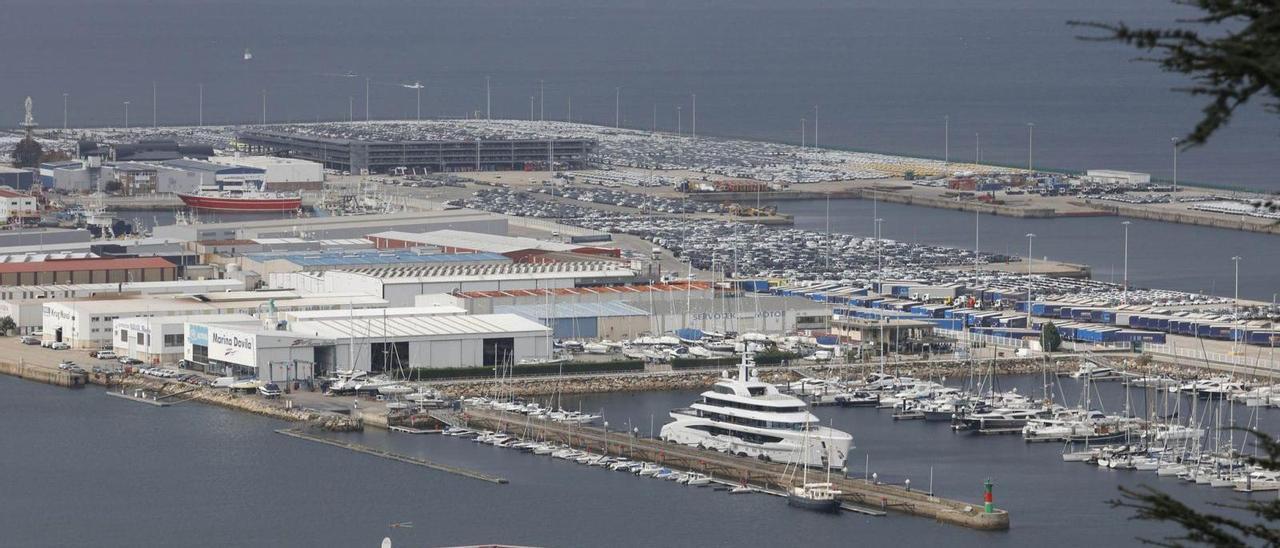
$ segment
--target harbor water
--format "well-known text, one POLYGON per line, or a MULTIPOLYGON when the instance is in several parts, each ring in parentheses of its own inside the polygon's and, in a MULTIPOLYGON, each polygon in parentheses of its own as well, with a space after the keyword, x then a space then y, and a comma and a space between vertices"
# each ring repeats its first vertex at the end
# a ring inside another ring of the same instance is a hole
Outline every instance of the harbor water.
MULTIPOLYGON (((1134 219, 1129 228, 1129 280, 1132 287, 1172 289, 1231 297, 1234 291, 1233 256, 1241 256, 1239 279, 1241 298, 1270 302, 1280 289, 1280 248, 1272 235, 1134 219)), ((1035 233, 1032 250, 1034 258, 1090 265, 1093 279, 1118 283, 1124 280, 1124 218, 1111 216, 1044 219, 982 215, 978 222, 980 251, 1018 256, 1027 255, 1027 233, 1035 233)), ((875 217, 882 218, 881 233, 887 239, 973 250, 975 243, 975 213, 852 199, 832 199, 830 206, 830 231, 872 237, 875 217)), ((827 231, 826 200, 776 201, 780 213, 793 214, 796 228, 818 231, 827 231)))
MULTIPOLYGON (((789 508, 782 499, 763 495, 732 496, 709 488, 693 488, 442 436, 415 436, 373 430, 339 437, 400 453, 465 466, 509 479, 507 486, 473 480, 275 434, 285 423, 213 407, 185 404, 160 409, 104 396, 91 389, 75 391, 0 377, 1 458, 8 470, 0 478, 0 492, 22 495, 0 497, 0 525, 7 544, 25 546, 132 546, 161 544, 191 546, 374 546, 386 535, 400 546, 433 546, 495 542, 548 546, 773 546, 803 542, 810 547, 873 544, 972 546, 1110 546, 1136 543, 1134 536, 1156 537, 1173 531, 1165 526, 1129 520, 1130 511, 1108 507, 1119 486, 1153 485, 1197 506, 1245 496, 1140 473, 1062 462, 1058 444, 1025 444, 1019 437, 955 434, 944 423, 893 422, 888 412, 871 409, 819 408, 816 414, 854 436, 849 475, 861 477, 865 461, 882 481, 900 484, 909 477, 915 490, 932 488, 940 495, 980 502, 983 479, 993 479, 997 506, 1013 512, 1010 532, 979 532, 902 516, 822 515, 789 508)), ((660 428, 669 409, 688 405, 696 391, 564 396, 564 407, 603 412, 612 430, 660 428)), ((1039 394, 1040 375, 1001 378, 1001 388, 1039 394)), ((1120 384, 1100 384, 1108 412, 1118 412, 1123 398, 1120 384)), ((1261 417, 1262 429, 1274 432, 1275 411, 1261 417)), ((1072 404, 1079 388, 1069 381, 1062 391, 1072 404)), ((1237 408, 1237 422, 1249 421, 1247 412, 1237 408)))
MULTIPOLYGON (((979 155, 987 162, 1027 166, 1029 123, 1034 123, 1034 167, 1073 169, 1124 169, 1172 177, 1172 138, 1187 134, 1207 100, 1172 91, 1190 81, 1133 60, 1140 52, 1123 46, 1077 40, 1091 31, 1067 25, 1072 20, 1163 26, 1198 13, 1165 0, 1025 0, 1012 9, 1007 1, 887 0, 792 0, 783 7, 773 0, 642 0, 610 3, 558 0, 476 2, 461 0, 433 2, 310 0, 167 1, 9 0, 5 20, 19 22, 0 35, 0 50, 21 53, 0 58, 0 73, 15 84, 0 88, 0 119, 9 127, 21 120, 23 97, 33 97, 36 119, 44 128, 61 127, 63 94, 67 94, 70 126, 123 125, 127 100, 131 126, 169 125, 196 123, 202 110, 205 124, 332 120, 415 118, 419 94, 403 85, 420 81, 422 116, 529 118, 531 95, 540 118, 614 124, 617 101, 621 126, 800 143, 803 118, 809 144, 966 160, 979 155), (485 78, 491 82, 491 101, 485 101, 485 78), (950 139, 944 135, 944 116, 949 116, 950 139)), ((1256 104, 1246 105, 1208 146, 1180 153, 1178 179, 1275 190, 1279 121, 1256 104)))

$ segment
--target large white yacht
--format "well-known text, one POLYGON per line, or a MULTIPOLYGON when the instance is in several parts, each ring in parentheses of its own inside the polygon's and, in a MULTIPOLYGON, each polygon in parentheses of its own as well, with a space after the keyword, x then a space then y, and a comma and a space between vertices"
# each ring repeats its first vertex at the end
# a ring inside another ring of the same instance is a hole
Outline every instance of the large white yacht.
POLYGON ((744 353, 735 379, 726 371, 712 389, 701 394, 701 399, 688 408, 675 409, 669 414, 674 421, 663 426, 660 435, 663 440, 694 446, 698 446, 734 454, 817 467, 842 468, 852 444, 851 434, 821 425, 819 419, 807 411, 806 403, 798 398, 780 393, 774 385, 759 381, 751 353, 744 353))

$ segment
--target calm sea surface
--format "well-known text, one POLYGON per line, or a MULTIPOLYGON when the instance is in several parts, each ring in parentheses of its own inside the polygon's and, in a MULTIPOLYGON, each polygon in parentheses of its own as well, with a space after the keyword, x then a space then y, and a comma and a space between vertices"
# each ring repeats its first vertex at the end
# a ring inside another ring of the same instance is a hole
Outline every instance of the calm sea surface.
MULTIPOLYGON (((1174 289, 1232 297, 1235 288, 1233 256, 1240 256, 1240 297, 1270 302, 1280 289, 1280 242, 1272 235, 1134 219, 1129 228, 1129 278, 1132 286, 1174 289)), ((1094 279, 1121 283, 1124 276, 1124 219, 1117 217, 1026 219, 984 215, 976 222, 980 233, 979 246, 982 251, 1021 256, 1027 255, 1027 233, 1034 233, 1032 253, 1034 257, 1090 265, 1094 279)), ((895 240, 973 249, 975 242, 975 214, 966 212, 849 199, 831 201, 831 231, 871 237, 877 215, 885 220, 882 225, 882 236, 895 240)), ((824 200, 777 201, 780 212, 794 214, 797 228, 826 231, 826 204, 824 200)))
MULTIPOLYGON (((816 112, 819 145, 961 159, 975 158, 979 139, 985 161, 1025 166, 1028 159, 1028 123, 1034 123, 1034 166, 1071 169, 1107 168, 1146 171, 1164 179, 1172 175, 1172 137, 1183 135, 1194 124, 1202 102, 1170 90, 1189 82, 1134 60, 1140 52, 1115 45, 1079 41, 1070 20, 1122 21, 1134 25, 1165 25, 1194 13, 1165 0, 970 0, 632 0, 440 0, 431 2, 315 0, 9 0, 4 7, 5 30, 0 39, 0 125, 15 126, 22 118, 22 98, 33 96, 37 121, 45 127, 61 127, 63 94, 67 93, 70 125, 123 125, 126 100, 131 125, 179 124, 196 123, 202 83, 205 123, 257 123, 265 91, 269 122, 415 117, 416 94, 401 84, 421 81, 423 117, 462 117, 485 111, 485 76, 491 77, 493 117, 528 118, 530 97, 538 95, 537 115, 552 119, 572 119, 614 124, 615 91, 620 88, 623 125, 676 130, 678 107, 683 107, 683 130, 692 130, 693 97, 696 93, 698 133, 799 142, 802 122, 812 131, 816 112), (943 118, 950 116, 949 148, 943 118)), ((1280 120, 1249 106, 1207 147, 1180 154, 1179 179, 1280 191, 1280 120)))
MULTIPOLYGON (((0 377, 0 460, 6 468, 0 479, 0 525, 6 546, 374 546, 387 535, 400 546, 432 546, 496 542, 550 546, 834 546, 895 544, 907 546, 1110 546, 1134 544, 1136 535, 1159 536, 1170 531, 1152 524, 1128 520, 1129 512, 1108 507, 1119 486, 1152 485, 1199 505, 1230 500, 1240 495, 1153 476, 1061 462, 1058 444, 1025 444, 1019 437, 955 435, 945 424, 892 421, 887 413, 870 409, 820 408, 817 414, 853 434, 857 448, 850 458, 850 475, 862 476, 868 468, 886 482, 912 481, 913 488, 933 488, 939 495, 980 501, 982 480, 993 478, 997 504, 1013 512, 1011 532, 975 532, 908 517, 827 516, 791 509, 780 499, 762 495, 740 496, 657 481, 440 436, 409 436, 373 431, 348 436, 367 444, 477 469, 509 478, 509 485, 493 485, 273 434, 284 423, 213 407, 192 405, 157 408, 107 397, 97 388, 75 391, 0 377), (389 527, 412 520, 413 529, 389 527)), ((564 406, 603 412, 612 429, 638 428, 642 435, 664 423, 666 411, 693 401, 694 391, 565 397, 564 406)), ((1004 378, 1001 386, 1039 395, 1040 376, 1004 378)), ((1122 410, 1122 389, 1114 384, 1101 386, 1106 411, 1122 410)), ((1079 387, 1067 382, 1058 399, 1077 402, 1079 387)), ((1264 411, 1260 426, 1273 433, 1277 413, 1264 411)), ((1237 407, 1234 420, 1247 424, 1254 416, 1237 407)), ((1140 393, 1134 393, 1133 408, 1145 409, 1140 393)))

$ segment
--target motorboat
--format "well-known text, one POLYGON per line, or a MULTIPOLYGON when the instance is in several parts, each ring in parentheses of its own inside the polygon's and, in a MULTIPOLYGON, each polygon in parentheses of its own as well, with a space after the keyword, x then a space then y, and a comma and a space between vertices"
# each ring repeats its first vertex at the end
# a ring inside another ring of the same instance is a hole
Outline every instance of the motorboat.
POLYGON ((673 421, 662 426, 660 436, 662 440, 744 456, 808 466, 838 468, 842 467, 852 445, 852 438, 848 433, 821 425, 819 419, 808 411, 804 401, 794 396, 783 394, 773 385, 759 380, 751 353, 743 353, 735 379, 727 370, 711 389, 702 393, 700 399, 687 408, 675 409, 670 414, 673 421))

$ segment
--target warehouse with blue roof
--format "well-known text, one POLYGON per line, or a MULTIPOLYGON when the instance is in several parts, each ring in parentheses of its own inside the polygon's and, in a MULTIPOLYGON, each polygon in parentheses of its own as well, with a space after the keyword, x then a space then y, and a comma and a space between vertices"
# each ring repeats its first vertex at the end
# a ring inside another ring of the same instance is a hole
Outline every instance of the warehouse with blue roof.
POLYGON ((350 268, 388 266, 421 266, 454 264, 485 265, 507 264, 513 262, 508 257, 495 253, 477 253, 451 254, 434 252, 426 247, 397 250, 354 249, 331 251, 313 251, 290 253, 251 253, 241 257, 241 266, 246 270, 257 272, 264 276, 275 273, 324 271, 350 268))
POLYGON ((494 312, 515 314, 551 327, 553 336, 560 339, 594 339, 617 340, 634 338, 651 331, 650 313, 645 310, 621 301, 590 302, 518 305, 499 305, 494 307, 494 312))

